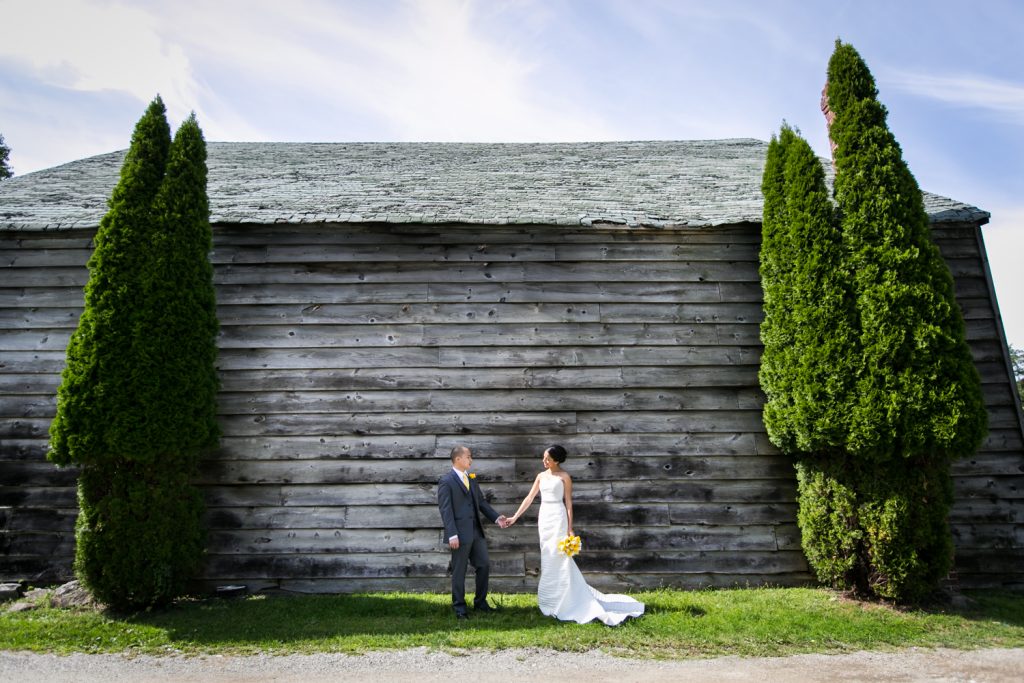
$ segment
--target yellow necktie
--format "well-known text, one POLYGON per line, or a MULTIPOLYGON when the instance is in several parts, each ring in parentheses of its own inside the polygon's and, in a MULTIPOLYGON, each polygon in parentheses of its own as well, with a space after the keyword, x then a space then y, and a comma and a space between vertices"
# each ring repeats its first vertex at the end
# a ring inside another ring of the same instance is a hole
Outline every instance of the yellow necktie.
POLYGON ((461 474, 462 483, 467 490, 469 490, 469 481, 467 476, 463 471, 461 474))

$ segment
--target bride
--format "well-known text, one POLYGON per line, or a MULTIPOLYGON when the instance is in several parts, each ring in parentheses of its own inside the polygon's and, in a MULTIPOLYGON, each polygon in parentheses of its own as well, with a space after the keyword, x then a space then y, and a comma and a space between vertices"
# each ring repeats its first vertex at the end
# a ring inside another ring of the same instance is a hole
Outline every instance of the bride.
POLYGON ((562 446, 554 445, 543 452, 543 463, 545 470, 537 475, 531 489, 515 514, 509 520, 509 525, 514 524, 531 505, 538 491, 542 494, 538 525, 541 559, 541 574, 538 586, 538 605, 542 613, 566 621, 584 623, 597 619, 608 625, 616 625, 628 618, 641 616, 646 608, 643 604, 625 595, 603 594, 588 585, 573 559, 559 552, 559 541, 573 535, 572 478, 560 467, 568 455, 562 446))

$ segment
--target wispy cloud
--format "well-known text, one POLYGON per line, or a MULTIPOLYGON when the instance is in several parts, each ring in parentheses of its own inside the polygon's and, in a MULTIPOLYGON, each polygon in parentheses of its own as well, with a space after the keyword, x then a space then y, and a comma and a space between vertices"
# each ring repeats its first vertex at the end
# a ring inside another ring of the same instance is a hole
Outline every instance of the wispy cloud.
POLYGON ((19 64, 38 81, 46 85, 84 92, 113 91, 127 93, 143 102, 148 102, 158 90, 170 102, 195 101, 198 88, 188 58, 180 47, 161 38, 158 19, 144 9, 125 5, 78 0, 32 3, 0 0, 0 14, 7 23, 4 40, 0 42, 0 56, 19 64))
MULTIPOLYGON (((5 39, 0 42, 0 67, 17 76, 22 92, 29 88, 51 98, 41 109, 56 113, 49 124, 63 144, 31 155, 15 146, 19 173, 110 149, 98 146, 116 136, 127 118, 132 121, 158 91, 164 98, 173 124, 194 110, 210 140, 322 139, 363 139, 352 130, 371 130, 372 139, 462 141, 530 141, 616 138, 618 134, 597 110, 546 81, 544 65, 529 48, 529 39, 549 18, 542 2, 493 3, 468 0, 437 0, 376 3, 339 3, 328 0, 295 0, 286 4, 264 0, 159 3, 110 0, 50 0, 40 3, 0 0, 0 16, 5 17, 5 39), (120 102, 119 121, 59 105, 83 100, 120 102), (76 129, 73 141, 58 131, 76 129), (372 122, 360 129, 353 121, 372 122), (510 20, 519 30, 508 30, 510 20)), ((13 141, 39 137, 40 125, 27 110, 10 99, 0 107, 7 137, 13 141)))
MULTIPOLYGON (((515 40, 522 35, 487 22, 485 15, 495 10, 493 5, 455 0, 358 5, 307 0, 286 5, 255 3, 260 12, 247 12, 252 3, 218 2, 204 9, 209 20, 203 27, 193 27, 179 39, 194 46, 196 58, 249 77, 257 73, 262 84, 324 110, 326 117, 338 121, 338 132, 343 135, 346 113, 373 118, 379 128, 389 129, 394 140, 539 140, 610 137, 611 130, 594 111, 540 91, 539 66, 515 40)), ((186 25, 178 8, 164 10, 176 26, 186 25)))
POLYGON ((1024 84, 969 74, 941 75, 904 71, 896 71, 885 75, 881 84, 910 94, 935 100, 956 106, 982 110, 998 116, 1002 120, 1024 126, 1024 84))

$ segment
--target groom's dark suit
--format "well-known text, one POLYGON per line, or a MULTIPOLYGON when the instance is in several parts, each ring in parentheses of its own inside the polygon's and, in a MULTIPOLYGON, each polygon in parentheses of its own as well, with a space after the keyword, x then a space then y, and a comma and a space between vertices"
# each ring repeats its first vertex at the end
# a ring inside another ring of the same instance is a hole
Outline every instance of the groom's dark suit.
POLYGON ((470 478, 468 491, 457 474, 453 468, 438 481, 438 503, 443 524, 445 541, 456 535, 459 539, 459 548, 452 551, 452 596, 453 606, 457 614, 466 614, 465 589, 465 580, 468 564, 472 564, 475 570, 475 591, 474 606, 478 608, 486 604, 489 575, 489 560, 484 532, 480 517, 481 511, 491 522, 497 522, 499 515, 485 499, 474 479, 470 478))

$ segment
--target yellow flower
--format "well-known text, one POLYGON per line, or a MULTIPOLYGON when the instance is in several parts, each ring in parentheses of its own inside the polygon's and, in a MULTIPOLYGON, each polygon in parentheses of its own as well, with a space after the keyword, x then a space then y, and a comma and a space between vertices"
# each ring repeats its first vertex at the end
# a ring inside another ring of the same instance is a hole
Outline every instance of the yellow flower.
POLYGON ((476 474, 474 473, 469 473, 468 476, 470 479, 474 479, 476 478, 476 474))
POLYGON ((559 542, 558 545, 559 552, 569 557, 572 557, 579 554, 582 546, 580 537, 578 536, 568 536, 559 542))

